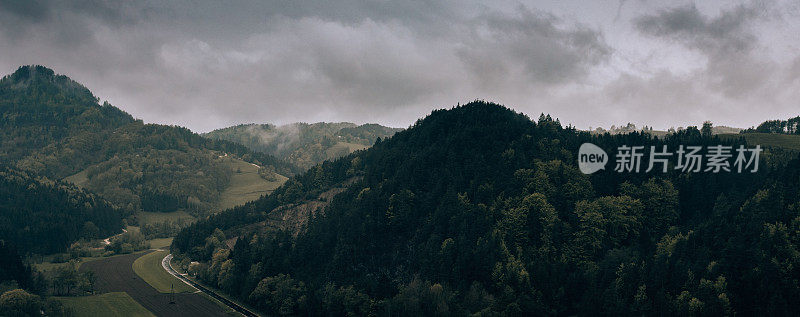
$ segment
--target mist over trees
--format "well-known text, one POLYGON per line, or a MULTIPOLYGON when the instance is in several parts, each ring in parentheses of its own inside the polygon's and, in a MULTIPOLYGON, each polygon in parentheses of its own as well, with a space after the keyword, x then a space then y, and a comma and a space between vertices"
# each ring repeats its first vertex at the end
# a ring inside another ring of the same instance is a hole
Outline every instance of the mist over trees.
POLYGON ((253 150, 271 155, 283 159, 306 169, 324 161, 337 158, 348 154, 356 150, 371 146, 377 138, 386 138, 403 129, 385 127, 377 124, 368 124, 358 125, 346 122, 332 123, 321 122, 312 124, 304 123, 297 123, 280 126, 276 126, 268 124, 244 124, 212 131, 202 135, 211 139, 232 141, 243 145, 253 150))

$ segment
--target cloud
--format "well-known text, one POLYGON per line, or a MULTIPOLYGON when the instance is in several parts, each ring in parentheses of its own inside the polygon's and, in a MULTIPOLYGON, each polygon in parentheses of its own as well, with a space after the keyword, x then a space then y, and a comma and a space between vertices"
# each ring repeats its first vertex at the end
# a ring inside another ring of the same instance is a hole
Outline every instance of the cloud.
POLYGON ((146 121, 183 125, 200 132, 238 123, 275 123, 330 121, 374 122, 403 127, 432 110, 479 98, 501 102, 532 115, 547 111, 581 127, 625 123, 627 116, 656 127, 716 118, 755 125, 747 111, 749 103, 758 103, 776 115, 792 112, 799 71, 796 53, 799 44, 791 26, 799 20, 791 2, 761 7, 751 3, 733 5, 711 2, 676 6, 644 1, 621 1, 619 6, 567 0, 558 3, 450 1, 241 1, 233 5, 210 0, 148 1, 33 1, 0 1, 0 69, 7 73, 24 64, 43 64, 84 84, 100 97, 146 121))
POLYGON ((636 19, 635 26, 641 32, 647 35, 668 39, 693 50, 701 52, 707 59, 707 72, 704 79, 709 88, 723 92, 732 97, 740 97, 751 91, 759 89, 776 68, 771 61, 755 53, 759 42, 753 31, 753 22, 766 13, 764 7, 740 5, 728 10, 722 11, 717 17, 711 18, 702 14, 694 4, 661 11, 654 15, 647 15, 636 19))
POLYGON ((579 80, 585 76, 592 67, 605 60, 612 50, 605 42, 601 33, 582 25, 561 26, 565 23, 553 15, 542 12, 536 12, 521 6, 513 16, 496 12, 480 15, 471 21, 467 35, 457 46, 456 54, 478 82, 476 86, 493 88, 512 85, 527 88, 532 84, 557 84, 579 80))
POLYGON ((719 54, 725 52, 742 52, 751 50, 755 41, 755 37, 746 26, 759 15, 757 8, 741 5, 731 10, 723 11, 717 18, 709 18, 702 14, 694 4, 665 10, 653 15, 647 15, 636 19, 635 24, 640 31, 650 35, 671 38, 691 48, 698 49, 709 54, 719 54))
MULTIPOLYGON (((161 66, 175 76, 193 79, 193 84, 212 84, 218 90, 211 98, 220 103, 226 100, 255 100, 255 104, 268 108, 269 114, 282 117, 317 112, 340 112, 344 114, 386 112, 394 108, 416 103, 432 94, 450 89, 453 71, 436 71, 456 68, 451 64, 441 61, 449 57, 440 52, 424 50, 429 45, 413 36, 402 24, 380 23, 370 20, 348 25, 314 18, 291 19, 282 17, 269 25, 269 31, 252 35, 235 48, 216 46, 196 39, 163 45, 159 54, 161 66)), ((253 113, 254 104, 240 104, 227 109, 240 113, 253 113)))
POLYGON ((43 20, 49 16, 51 11, 48 5, 44 1, 34 0, 29 1, 6 1, 0 2, 0 12, 6 13, 10 16, 17 17, 18 20, 29 20, 34 22, 43 20))

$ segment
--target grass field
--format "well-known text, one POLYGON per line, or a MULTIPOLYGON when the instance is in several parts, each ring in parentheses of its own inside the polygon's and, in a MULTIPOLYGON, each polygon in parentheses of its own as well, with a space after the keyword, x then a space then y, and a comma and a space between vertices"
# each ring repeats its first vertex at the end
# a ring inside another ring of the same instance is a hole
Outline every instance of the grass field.
POLYGON ((231 177, 230 185, 221 193, 220 198, 215 211, 219 211, 234 207, 259 198, 263 195, 271 192, 285 182, 288 178, 278 174, 278 179, 273 182, 269 182, 262 178, 258 173, 258 167, 250 163, 237 159, 229 158, 225 158, 234 172, 231 177))
MULTIPOLYGON (((38 271, 43 273, 47 273, 64 266, 71 265, 69 262, 59 263, 55 263, 46 261, 41 263, 34 263, 33 265, 36 269, 38 271)), ((81 257, 78 266, 82 265, 84 263, 89 262, 95 260, 102 259, 105 257, 81 257)))
POLYGON ((76 297, 56 297, 64 306, 69 308, 74 312, 76 317, 87 316, 87 317, 102 316, 155 316, 138 303, 125 292, 113 292, 99 295, 76 297))
MULTIPOLYGON (((40 263, 34 263, 33 266, 39 271, 45 273, 53 270, 61 266, 72 265, 68 262, 58 263, 51 262, 49 261, 45 261, 40 263)), ((93 261, 108 258, 103 256, 97 255, 99 256, 87 257, 79 257, 78 267, 79 266, 85 263, 93 261)))
POLYGON ((84 170, 80 172, 70 176, 67 177, 63 180, 73 183, 79 187, 84 188, 88 181, 87 175, 88 169, 84 169, 84 170))
POLYGON ((191 293, 197 291, 165 271, 161 265, 161 261, 168 253, 168 251, 154 251, 143 256, 135 260, 132 265, 134 272, 146 282, 161 293, 167 293, 171 292, 171 288, 174 284, 174 292, 179 293, 184 292, 191 293))
POLYGON ((742 134, 723 134, 719 137, 726 138, 735 138, 744 137, 748 145, 754 146, 756 145, 775 147, 779 147, 791 149, 800 150, 800 135, 773 134, 765 133, 746 133, 742 134))
POLYGON ((184 219, 190 222, 196 219, 194 217, 185 211, 181 210, 176 211, 170 212, 161 213, 163 212, 138 212, 137 215, 140 225, 154 223, 159 223, 167 221, 176 221, 180 219, 184 219))
POLYGON ((173 239, 174 238, 171 237, 167 238, 160 238, 148 240, 150 244, 150 248, 157 249, 168 249, 171 244, 173 239))
MULTIPOLYGON (((231 157, 221 157, 220 159, 230 166, 234 172, 231 178, 230 184, 224 191, 220 193, 220 198, 214 210, 216 212, 240 205, 259 198, 263 195, 270 193, 285 182, 288 178, 279 174, 277 180, 272 182, 266 180, 258 175, 259 166, 231 157)), ((175 221, 178 219, 185 219, 189 221, 195 220, 195 217, 182 210, 166 213, 154 212, 139 212, 136 214, 140 225, 151 223, 158 223, 168 221, 175 221)), ((82 187, 88 182, 86 175, 88 169, 67 177, 64 179, 82 187)), ((355 150, 364 148, 364 145, 340 142, 336 147, 346 148, 351 152, 355 150)))
MULTIPOLYGON (((66 267, 64 266, 72 265, 68 262, 60 263, 56 263, 47 261, 40 263, 34 263, 33 266, 37 271, 44 273, 49 273, 61 267, 66 267)), ((81 258, 79 265, 88 261, 97 260, 95 259, 100 259, 103 257, 99 257, 95 258, 81 258)))
MULTIPOLYGON (((33 266, 39 271, 45 273, 53 270, 59 267, 63 266, 70 265, 70 262, 56 263, 48 261, 46 261, 39 263, 34 263, 33 266)), ((113 254, 115 255, 107 256, 81 257, 79 258, 78 267, 79 267, 86 263, 98 260, 107 259, 113 257, 120 256, 126 254, 113 254)), ((155 243, 155 245, 162 245, 163 249, 170 246, 173 238, 165 238, 163 239, 158 239, 148 240, 152 243, 150 244, 155 243)), ((141 251, 134 252, 134 254, 138 254, 147 251, 142 249, 141 251)))
POLYGON ((345 155, 351 153, 355 151, 360 150, 367 148, 368 147, 360 144, 344 142, 339 142, 326 150, 326 156, 328 160, 334 159, 339 157, 343 154, 345 155))

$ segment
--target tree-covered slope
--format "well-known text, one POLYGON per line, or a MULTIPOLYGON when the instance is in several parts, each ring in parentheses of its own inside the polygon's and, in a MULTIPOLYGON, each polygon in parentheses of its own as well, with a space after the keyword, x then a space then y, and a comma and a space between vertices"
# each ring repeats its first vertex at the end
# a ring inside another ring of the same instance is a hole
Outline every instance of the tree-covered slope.
POLYGON ((82 132, 111 129, 135 121, 130 115, 108 104, 98 105, 98 100, 87 88, 63 75, 56 75, 53 70, 40 66, 22 66, 14 73, 0 79, 0 113, 3 117, 0 121, 0 160, 11 161, 19 159, 36 150, 82 132))
POLYGON ((105 200, 70 184, 39 177, 33 177, 27 173, 0 167, 0 238, 25 253, 30 252, 44 254, 64 251, 73 242, 80 239, 94 239, 106 237, 121 231, 124 214, 105 200))
POLYGON ((202 279, 240 297, 268 313, 343 313, 393 315, 492 313, 573 315, 710 314, 798 313, 794 303, 800 300, 800 250, 800 159, 795 152, 773 149, 763 153, 759 173, 618 173, 606 170, 587 177, 576 168, 577 148, 586 141, 610 150, 622 145, 728 145, 738 146, 741 140, 722 140, 690 128, 660 140, 645 134, 593 135, 564 127, 544 115, 536 122, 499 105, 476 102, 451 109, 435 111, 408 129, 361 152, 318 166, 292 179, 268 197, 199 222, 183 230, 174 241, 172 250, 203 262, 190 268, 202 279), (321 207, 308 212, 286 212, 311 203, 321 207), (332 188, 345 188, 337 196, 323 198, 332 188), (239 237, 233 249, 226 248, 225 240, 239 237), (305 227, 280 226, 286 222, 305 223, 305 227), (290 217, 308 217, 302 222, 290 217))
POLYGON ((253 150, 272 155, 294 163, 304 168, 308 168, 325 160, 334 159, 348 154, 356 150, 371 146, 377 138, 386 138, 401 130, 397 128, 390 128, 375 124, 358 125, 346 122, 334 123, 321 122, 312 124, 302 123, 297 123, 280 126, 276 126, 268 124, 246 124, 215 130, 203 135, 212 139, 232 141, 244 145, 253 150))
POLYGON ((87 88, 42 66, 22 66, 14 73, 0 80, 0 112, 3 118, 0 128, 0 160, 21 170, 29 171, 55 179, 68 179, 103 196, 118 206, 133 211, 172 211, 180 208, 202 212, 208 211, 215 206, 221 192, 230 185, 230 174, 235 173, 221 156, 232 155, 283 175, 293 175, 298 169, 294 166, 269 155, 252 151, 243 146, 227 141, 206 139, 184 128, 173 126, 145 124, 106 102, 102 106, 87 88))

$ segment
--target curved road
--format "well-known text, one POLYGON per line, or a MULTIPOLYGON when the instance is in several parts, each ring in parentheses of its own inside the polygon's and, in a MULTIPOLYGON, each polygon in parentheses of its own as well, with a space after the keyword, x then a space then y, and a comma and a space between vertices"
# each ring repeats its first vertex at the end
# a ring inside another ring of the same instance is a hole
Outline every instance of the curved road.
POLYGON ((194 317, 207 316, 229 316, 221 306, 200 294, 194 293, 185 293, 171 294, 159 292, 136 275, 132 267, 134 260, 150 251, 143 253, 117 256, 85 263, 80 267, 80 271, 93 271, 97 277, 96 288, 97 293, 116 292, 125 292, 145 308, 157 316, 190 316, 194 317), (174 296, 174 303, 170 303, 171 296, 174 296))
POLYGON ((258 317, 259 315, 231 301, 226 298, 221 296, 215 292, 200 285, 188 279, 183 275, 178 273, 172 268, 171 264, 172 254, 167 254, 169 255, 165 256, 161 263, 163 268, 168 272, 185 283, 203 292, 219 301, 234 310, 245 316, 252 317, 258 317))

